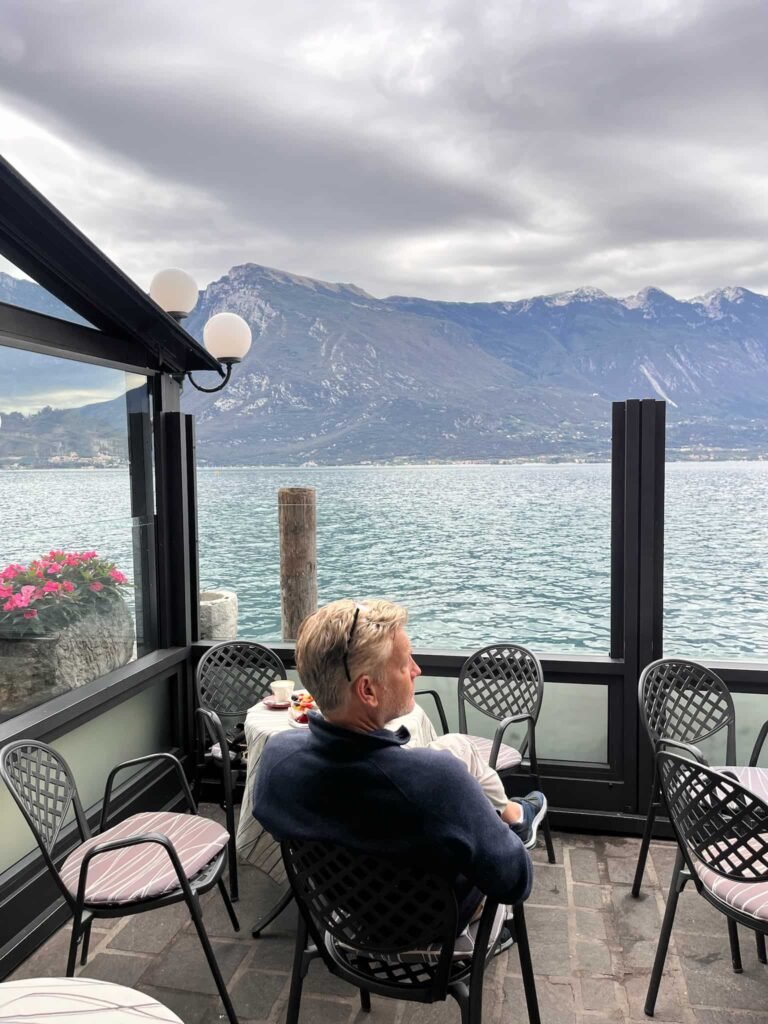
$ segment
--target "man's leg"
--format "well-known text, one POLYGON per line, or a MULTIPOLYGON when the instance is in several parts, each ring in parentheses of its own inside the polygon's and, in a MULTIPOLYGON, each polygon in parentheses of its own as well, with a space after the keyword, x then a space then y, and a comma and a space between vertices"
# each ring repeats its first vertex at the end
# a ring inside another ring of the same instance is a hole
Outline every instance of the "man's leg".
POLYGON ((518 833, 526 846, 530 848, 535 844, 538 825, 545 815, 547 807, 546 798, 540 793, 536 792, 518 800, 509 800, 505 792, 503 784, 498 774, 481 756, 469 737, 462 734, 449 733, 433 740, 427 746, 432 749, 447 750, 463 762, 472 776, 479 782, 486 796, 505 822, 518 833))

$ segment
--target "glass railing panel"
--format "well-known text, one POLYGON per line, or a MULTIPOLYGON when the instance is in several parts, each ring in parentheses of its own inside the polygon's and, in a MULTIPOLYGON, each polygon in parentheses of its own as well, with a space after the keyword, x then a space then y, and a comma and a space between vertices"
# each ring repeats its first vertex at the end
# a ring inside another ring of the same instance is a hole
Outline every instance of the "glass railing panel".
POLYGON ((495 640, 514 640, 541 652, 556 651, 607 653, 609 645, 610 559, 610 467, 606 465, 534 465, 526 466, 424 466, 201 469, 198 476, 201 589, 236 589, 240 606, 239 635, 275 641, 281 637, 277 491, 284 486, 309 486, 317 489, 317 573, 320 604, 342 597, 386 596, 409 608, 409 632, 415 646, 455 649, 477 647, 495 640))
POLYGON ((768 607, 764 598, 768 590, 768 517, 768 462, 671 463, 666 466, 664 618, 664 649, 666 656, 688 657, 695 660, 742 659, 768 660, 768 607))

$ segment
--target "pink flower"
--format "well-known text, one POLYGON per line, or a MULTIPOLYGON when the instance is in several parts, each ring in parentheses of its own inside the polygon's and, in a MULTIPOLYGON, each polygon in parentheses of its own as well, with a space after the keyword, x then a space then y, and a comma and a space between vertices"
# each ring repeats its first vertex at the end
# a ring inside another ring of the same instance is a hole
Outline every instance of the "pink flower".
POLYGON ((70 593, 75 590, 75 585, 70 581, 66 580, 62 582, 62 588, 65 592, 70 593))
POLYGON ((55 593, 59 591, 62 585, 52 580, 48 580, 44 585, 41 590, 45 593, 55 593))
POLYGON ((10 564, 0 574, 0 579, 7 580, 14 579, 17 575, 25 571, 24 566, 17 564, 10 564))
POLYGON ((96 551, 86 551, 81 554, 80 557, 83 561, 97 559, 98 555, 96 551))
POLYGON ((64 563, 66 566, 75 567, 79 566, 81 562, 80 556, 76 554, 68 554, 65 558, 64 563))
POLYGON ((89 589, 94 592, 100 592, 103 588, 103 584, 98 582, 94 582, 89 585, 89 589))
POLYGON ((26 619, 32 619, 38 616, 38 610, 32 609, 24 612, 23 617, 26 619))
POLYGON ((58 575, 60 572, 60 567, 56 564, 52 564, 47 569, 47 573, 50 575, 58 575))
POLYGON ((126 583, 127 578, 124 574, 116 569, 111 569, 108 574, 113 581, 118 584, 122 584, 126 583))
POLYGON ((16 599, 13 595, 3 606, 4 611, 10 611, 15 609, 16 605, 16 599))
POLYGON ((4 586, 0 585, 0 599, 11 597, 13 594, 13 588, 9 586, 4 586))

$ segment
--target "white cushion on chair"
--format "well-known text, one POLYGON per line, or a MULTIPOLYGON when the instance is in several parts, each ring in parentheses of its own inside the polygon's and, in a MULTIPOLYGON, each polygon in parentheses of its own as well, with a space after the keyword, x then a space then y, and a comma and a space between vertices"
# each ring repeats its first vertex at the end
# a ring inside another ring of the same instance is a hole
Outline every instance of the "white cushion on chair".
MULTIPOLYGON (((698 875, 706 889, 713 894, 716 898, 734 909, 763 921, 768 921, 768 881, 763 873, 755 874, 755 881, 737 881, 723 877, 694 857, 693 863, 698 875)), ((734 870, 744 875, 749 875, 750 868, 742 868, 743 860, 736 850, 733 861, 734 870)), ((765 848, 763 844, 758 845, 755 840, 750 840, 756 850, 765 848)), ((726 849, 725 844, 720 843, 717 848, 726 849)))
MULTIPOLYGON (((193 878, 228 844, 228 831, 215 822, 201 816, 166 812, 146 812, 134 815, 117 825, 86 841, 67 857, 60 871, 62 881, 74 898, 77 894, 81 862, 88 850, 101 843, 152 833, 161 833, 173 844, 187 878, 193 878)), ((158 843, 147 843, 98 854, 89 863, 85 903, 126 904, 159 896, 179 888, 179 879, 166 849, 158 843)))
MULTIPOLYGON (((522 762, 522 756, 518 750, 506 744, 502 743, 499 749, 495 770, 499 771, 518 767, 522 762)), ((481 737, 471 735, 467 737, 475 746, 479 754, 486 762, 490 763, 490 758, 492 747, 492 740, 481 737)))

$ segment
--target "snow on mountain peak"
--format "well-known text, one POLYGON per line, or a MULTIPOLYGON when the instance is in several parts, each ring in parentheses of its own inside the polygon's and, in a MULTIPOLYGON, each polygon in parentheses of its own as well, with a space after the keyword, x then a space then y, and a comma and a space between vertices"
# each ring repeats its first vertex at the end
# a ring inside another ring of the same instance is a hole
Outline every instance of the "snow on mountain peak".
POLYGON ((587 302, 602 299, 609 299, 608 294, 599 288, 584 286, 573 290, 542 297, 546 305, 551 306, 565 306, 575 302, 587 302))

